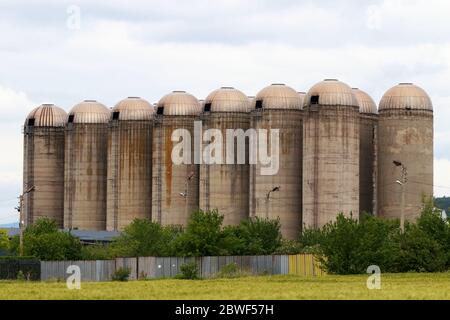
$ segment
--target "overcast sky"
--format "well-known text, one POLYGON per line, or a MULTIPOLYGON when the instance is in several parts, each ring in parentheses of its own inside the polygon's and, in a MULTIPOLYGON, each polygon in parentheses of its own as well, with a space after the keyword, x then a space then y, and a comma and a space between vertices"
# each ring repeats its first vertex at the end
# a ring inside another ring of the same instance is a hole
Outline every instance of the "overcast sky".
POLYGON ((21 127, 28 112, 42 102, 52 102, 68 110, 82 99, 96 99, 110 107, 126 96, 140 96, 154 103, 171 90, 186 90, 201 99, 219 86, 234 86, 249 95, 255 95, 261 88, 272 83, 285 83, 300 91, 306 91, 315 83, 326 78, 336 78, 368 92, 378 102, 385 91, 400 82, 413 82, 424 88, 433 99, 435 114, 435 195, 450 195, 450 46, 450 0, 323 1, 244 1, 240 0, 190 1, 124 1, 108 0, 92 1, 42 1, 0 0, 0 140, 2 153, 0 157, 0 224, 18 220, 14 210, 17 195, 21 192, 23 151, 21 127))

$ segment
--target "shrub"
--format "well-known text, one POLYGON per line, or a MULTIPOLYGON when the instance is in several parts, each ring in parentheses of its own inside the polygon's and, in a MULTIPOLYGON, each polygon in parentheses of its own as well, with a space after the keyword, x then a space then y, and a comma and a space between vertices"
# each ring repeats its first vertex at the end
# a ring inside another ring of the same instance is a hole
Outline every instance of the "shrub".
POLYGON ((22 270, 19 270, 18 274, 17 272, 17 280, 20 281, 25 281, 26 279, 24 274, 22 270))
POLYGON ((411 224, 407 224, 405 228, 405 234, 399 234, 395 240, 399 245, 398 250, 393 258, 395 261, 395 269, 389 271, 398 272, 408 272, 412 271, 419 272, 438 272, 446 270, 447 257, 446 253, 441 245, 420 228, 418 225, 411 224))
POLYGON ((197 264, 195 262, 192 262, 184 264, 180 267, 180 274, 177 275, 176 278, 179 279, 195 280, 199 279, 198 270, 197 264))
POLYGON ((294 255, 302 253, 306 252, 305 251, 305 250, 299 242, 294 240, 290 240, 282 239, 279 248, 272 254, 281 255, 294 255))
POLYGON ((218 278, 236 278, 242 276, 243 274, 239 269, 237 264, 233 262, 234 263, 230 263, 222 267, 222 268, 218 273, 216 276, 218 278))
POLYGON ((276 220, 264 219, 257 217, 244 220, 237 226, 229 226, 225 228, 223 240, 225 247, 230 255, 261 255, 272 254, 282 245, 282 239, 280 229, 280 223, 279 219, 276 220))
POLYGON ((441 246, 445 256, 444 258, 446 262, 446 267, 450 269, 450 227, 449 220, 444 220, 442 219, 440 210, 435 208, 431 199, 425 199, 423 212, 417 221, 417 226, 430 238, 434 240, 441 246))
POLYGON ((317 255, 319 261, 329 273, 344 274, 358 274, 365 273, 368 266, 373 265, 377 265, 384 271, 393 270, 395 263, 393 258, 397 250, 397 246, 395 242, 395 235, 399 233, 399 226, 398 221, 383 220, 369 215, 362 216, 359 221, 351 217, 347 217, 340 213, 334 222, 327 223, 321 230, 316 232, 312 231, 305 235, 304 241, 310 249, 314 242, 317 242, 317 246, 311 251, 317 255))
POLYGON ((86 245, 82 247, 81 253, 82 257, 82 260, 108 260, 114 258, 114 254, 113 253, 110 246, 99 243, 99 244, 86 245))
POLYGON ((217 210, 207 211, 198 210, 191 215, 186 228, 185 232, 180 235, 175 241, 175 251, 176 255, 189 257, 196 256, 213 256, 225 254, 222 229, 223 216, 219 214, 217 210))
POLYGON ((4 230, 0 229, 0 251, 8 251, 10 248, 10 243, 8 235, 6 230, 4 230))
POLYGON ((142 256, 167 256, 172 254, 173 242, 181 232, 181 228, 176 226, 161 226, 160 224, 144 219, 135 219, 131 224, 126 227, 119 237, 115 239, 111 246, 111 250, 110 254, 113 256, 131 257, 142 256))
MULTIPOLYGON (((30 225, 24 230, 23 247, 25 255, 35 257, 41 260, 78 260, 82 258, 81 254, 82 246, 79 240, 67 232, 59 231, 55 221, 47 218, 39 218, 34 224, 30 225)), ((17 255, 19 251, 19 236, 14 236, 11 242, 11 251, 17 255)))
POLYGON ((127 268, 121 267, 117 269, 112 276, 112 281, 119 281, 123 282, 128 281, 131 272, 130 268, 127 268))

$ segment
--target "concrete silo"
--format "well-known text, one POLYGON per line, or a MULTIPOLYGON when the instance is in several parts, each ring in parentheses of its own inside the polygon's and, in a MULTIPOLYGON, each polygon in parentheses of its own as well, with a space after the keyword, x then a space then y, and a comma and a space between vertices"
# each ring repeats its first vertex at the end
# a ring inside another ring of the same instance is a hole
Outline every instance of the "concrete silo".
MULTIPOLYGON (((273 175, 261 175, 261 162, 250 166, 250 216, 274 219, 280 218, 282 236, 289 239, 296 239, 301 228, 302 200, 302 164, 303 128, 302 124, 303 112, 303 101, 304 97, 288 86, 280 84, 274 84, 261 90, 253 100, 251 116, 251 127, 257 130, 263 129, 267 130, 278 129, 280 138, 279 161, 279 171, 273 175)), ((268 136, 267 141, 270 150, 273 150, 268 136)))
POLYGON ((310 228, 318 228, 335 219, 339 212, 358 218, 359 213, 359 109, 357 100, 349 86, 337 80, 329 79, 314 85, 305 96, 304 111, 304 120, 303 179, 303 226, 310 228))
POLYGON ((67 116, 66 112, 62 109, 52 104, 43 104, 31 111, 26 120, 24 126, 24 156, 23 179, 24 199, 23 206, 22 219, 27 226, 31 224, 41 217, 47 217, 54 220, 61 229, 63 227, 64 197, 64 128, 67 116), (26 191, 31 189, 34 191, 26 193, 26 191))
POLYGON ((86 100, 73 107, 69 113, 66 128, 65 172, 64 213, 64 227, 68 229, 91 230, 106 230, 107 159, 108 131, 108 122, 110 118, 110 111, 103 105, 93 100, 86 100))
POLYGON ((107 202, 107 230, 113 231, 121 230, 136 218, 151 220, 152 192, 152 132, 154 107, 146 101, 137 97, 130 97, 121 101, 113 108, 109 124, 108 157, 107 202))
POLYGON ((427 93, 419 87, 410 83, 402 83, 388 90, 382 98, 379 107, 378 152, 378 214, 383 217, 390 218, 400 218, 402 210, 402 193, 404 196, 405 220, 414 220, 420 215, 423 196, 431 197, 433 193, 433 108, 431 100, 427 93))
POLYGON ((158 103, 155 116, 153 132, 153 159, 152 210, 152 220, 165 225, 186 225, 190 216, 199 206, 198 186, 199 172, 199 165, 194 163, 194 122, 198 117, 201 111, 199 101, 193 96, 183 91, 174 91, 161 99, 158 103), (180 164, 172 163, 172 152, 177 142, 172 141, 172 135, 177 128, 187 130, 191 136, 191 150, 190 164, 185 162, 180 164))
POLYGON ((378 113, 376 104, 370 96, 364 91, 354 88, 353 91, 360 107, 360 168, 359 172, 360 190, 360 213, 364 212, 376 214, 377 192, 377 143, 378 113))
MULTIPOLYGON (((219 213, 224 215, 224 225, 234 225, 239 224, 241 220, 249 217, 249 176, 248 145, 247 138, 243 140, 245 148, 241 154, 236 147, 240 138, 227 137, 227 129, 241 129, 241 137, 250 125, 250 118, 249 114, 250 108, 248 97, 240 91, 230 87, 223 87, 209 94, 204 103, 202 116, 203 124, 203 130, 214 129, 220 135, 223 142, 222 147, 211 156, 217 156, 220 151, 222 155, 222 163, 207 164, 203 162, 200 168, 200 208, 204 210, 218 209, 219 213), (227 148, 228 143, 231 147, 227 148)), ((205 148, 210 142, 204 140, 203 153, 205 148)))

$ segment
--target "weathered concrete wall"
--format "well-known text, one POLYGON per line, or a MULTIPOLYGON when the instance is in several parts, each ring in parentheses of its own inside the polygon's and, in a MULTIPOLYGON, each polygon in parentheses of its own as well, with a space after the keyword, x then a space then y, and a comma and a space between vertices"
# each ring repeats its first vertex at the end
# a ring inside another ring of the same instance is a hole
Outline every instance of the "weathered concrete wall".
POLYGON ((64 224, 64 228, 77 228, 81 230, 106 230, 106 200, 107 178, 107 158, 108 124, 68 124, 66 131, 65 181, 64 224))
MULTIPOLYGON (((219 213, 224 215, 224 225, 237 225, 244 219, 249 218, 249 176, 248 153, 248 141, 246 138, 246 159, 245 164, 237 164, 237 139, 235 139, 235 164, 213 164, 209 165, 205 164, 200 165, 200 208, 204 210, 218 209, 219 213)), ((219 129, 222 133, 224 144, 223 142, 222 154, 225 162, 226 156, 226 129, 241 129, 245 131, 249 128, 250 122, 249 114, 239 113, 214 112, 214 113, 202 115, 203 121, 203 130, 212 129, 219 129)), ((204 147, 209 143, 204 142, 204 147)))
POLYGON ((366 114, 362 113, 360 116, 360 165, 359 175, 360 193, 360 206, 359 210, 361 214, 363 212, 370 213, 376 213, 375 205, 376 201, 377 155, 377 136, 378 116, 374 114, 366 114))
POLYGON ((64 197, 64 127, 43 127, 25 126, 24 145, 23 189, 25 190, 34 185, 34 190, 24 196, 23 218, 26 225, 33 224, 38 218, 47 217, 56 221, 58 227, 63 227, 64 197))
POLYGON ((433 112, 417 110, 381 110, 379 117, 379 133, 378 156, 379 160, 378 183, 379 200, 378 213, 381 217, 392 218, 399 218, 401 214, 401 186, 397 184, 395 180, 401 180, 401 169, 393 164, 393 160, 402 162, 407 167, 407 179, 405 195, 405 219, 414 220, 420 215, 423 195, 428 196, 433 196, 433 112))
MULTIPOLYGON (((302 199, 302 175, 303 131, 302 121, 303 115, 303 111, 299 110, 266 110, 262 109, 262 111, 257 110, 252 112, 252 128, 259 129, 280 129, 280 161, 278 174, 269 176, 262 175, 260 170, 262 166, 259 162, 255 165, 251 165, 250 172, 250 216, 257 216, 263 218, 275 219, 280 218, 281 228, 281 232, 284 238, 291 239, 296 239, 301 229, 302 199), (280 187, 280 191, 271 193, 268 199, 268 193, 276 187, 280 187)), ((268 142, 269 150, 271 150, 270 139, 268 136, 268 142)))
POLYGON ((193 163, 194 146, 193 139, 194 135, 193 132, 195 116, 164 116, 155 118, 153 133, 153 162, 152 203, 152 220, 167 225, 186 225, 189 217, 193 211, 198 210, 199 206, 199 187, 198 183, 199 175, 199 166, 193 163), (192 142, 192 164, 185 164, 177 165, 172 162, 171 156, 173 147, 178 142, 172 142, 171 138, 172 132, 177 129, 186 129, 191 132, 192 142), (185 192, 188 196, 182 196, 185 192), (193 177, 188 180, 189 175, 193 177))
POLYGON ((359 217, 359 112, 357 107, 327 106, 318 105, 305 109, 303 163, 304 168, 303 175, 303 225, 309 228, 318 228, 335 219, 338 213, 342 212, 348 216, 352 213, 353 217, 359 217))
POLYGON ((153 126, 151 121, 113 121, 110 124, 108 144, 108 171, 107 194, 107 230, 121 230, 135 219, 151 219, 152 195, 152 128, 153 126))

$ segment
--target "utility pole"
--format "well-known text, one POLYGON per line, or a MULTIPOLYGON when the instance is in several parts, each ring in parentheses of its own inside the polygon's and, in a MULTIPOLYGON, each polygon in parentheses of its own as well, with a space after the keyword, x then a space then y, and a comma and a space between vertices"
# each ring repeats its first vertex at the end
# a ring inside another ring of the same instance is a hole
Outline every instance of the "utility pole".
POLYGON ((399 161, 393 161, 394 165, 398 167, 401 167, 402 171, 401 179, 400 180, 396 180, 396 183, 400 185, 401 187, 401 210, 400 225, 401 233, 404 233, 405 221, 405 198, 407 178, 407 168, 399 161))
POLYGON ((25 224, 23 212, 23 208, 24 196, 34 190, 35 186, 32 186, 24 191, 19 197, 19 206, 17 209, 19 212, 19 242, 20 240, 19 247, 19 255, 23 257, 23 242, 24 224, 25 224))

